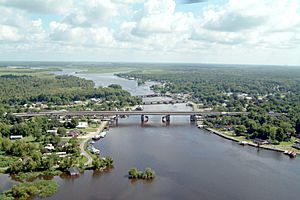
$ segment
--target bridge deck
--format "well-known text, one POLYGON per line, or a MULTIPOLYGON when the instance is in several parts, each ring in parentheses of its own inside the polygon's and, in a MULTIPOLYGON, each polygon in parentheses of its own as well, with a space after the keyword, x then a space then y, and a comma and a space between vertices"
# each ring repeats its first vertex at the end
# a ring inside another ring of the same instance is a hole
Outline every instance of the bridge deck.
POLYGON ((192 115, 198 115, 207 116, 212 115, 210 116, 225 115, 232 115, 230 116, 239 115, 246 115, 249 113, 245 112, 209 112, 189 111, 66 111, 62 112, 49 112, 29 113, 14 113, 15 116, 24 117, 45 116, 104 116, 125 115, 184 115, 182 116, 187 115, 185 116, 192 115))

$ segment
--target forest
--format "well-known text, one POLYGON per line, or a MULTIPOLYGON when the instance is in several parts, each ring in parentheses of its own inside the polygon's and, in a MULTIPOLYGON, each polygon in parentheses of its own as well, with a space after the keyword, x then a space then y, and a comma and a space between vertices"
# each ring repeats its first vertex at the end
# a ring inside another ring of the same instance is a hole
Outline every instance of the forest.
POLYGON ((63 76, 52 76, 45 78, 40 78, 36 76, 20 75, 2 75, 0 78, 0 103, 8 105, 23 105, 27 103, 39 102, 52 103, 56 105, 63 105, 73 101, 84 100, 92 98, 101 98, 105 101, 115 101, 126 102, 132 105, 136 105, 140 99, 131 96, 130 93, 124 90, 120 87, 102 87, 96 88, 92 81, 83 79, 73 76, 61 75, 63 76))

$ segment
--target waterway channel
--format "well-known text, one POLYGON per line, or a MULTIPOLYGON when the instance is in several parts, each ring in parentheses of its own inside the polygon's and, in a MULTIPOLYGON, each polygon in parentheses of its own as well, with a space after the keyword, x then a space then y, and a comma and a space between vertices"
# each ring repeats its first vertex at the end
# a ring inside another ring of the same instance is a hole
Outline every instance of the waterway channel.
MULTIPOLYGON (((244 147, 202 130, 197 129, 194 124, 191 124, 188 117, 172 117, 169 127, 162 123, 160 116, 150 116, 148 123, 141 125, 139 116, 134 116, 119 121, 119 125, 110 129, 106 137, 94 145, 101 150, 103 156, 112 156, 115 162, 115 168, 109 172, 103 173, 86 172, 77 179, 66 179, 56 178, 60 186, 59 192, 49 199, 86 199, 90 200, 103 199, 134 199, 138 200, 163 199, 179 199, 232 200, 249 199, 271 200, 298 199, 300 195, 299 185, 300 181, 300 159, 291 159, 280 153, 248 147, 244 147), (132 167, 136 167, 143 171, 147 166, 153 168, 156 172, 156 178, 152 181, 132 181, 127 178, 127 170, 132 167)), ((139 88, 134 81, 121 79, 110 74, 79 74, 78 76, 93 80, 98 85, 104 86, 113 83, 120 84, 134 95, 146 94, 150 92, 148 84, 139 88)), ((145 110, 191 110, 184 104, 176 104, 172 105, 151 105, 145 106, 145 110)))

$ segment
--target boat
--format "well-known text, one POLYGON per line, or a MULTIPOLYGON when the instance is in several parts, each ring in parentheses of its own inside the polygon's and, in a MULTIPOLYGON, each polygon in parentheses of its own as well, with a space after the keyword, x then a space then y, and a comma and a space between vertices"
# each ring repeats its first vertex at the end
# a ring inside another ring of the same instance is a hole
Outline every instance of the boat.
POLYGON ((138 111, 143 111, 144 110, 143 106, 140 105, 136 107, 135 110, 138 111))
POLYGON ((284 151, 284 154, 288 155, 290 158, 295 158, 297 155, 297 153, 292 151, 284 151))
POLYGON ((100 150, 96 148, 92 145, 90 145, 87 147, 87 151, 88 149, 91 153, 96 154, 100 154, 100 150))
POLYGON ((100 134, 98 135, 96 135, 91 138, 94 140, 99 140, 101 138, 100 134))
POLYGON ((197 125, 197 129, 198 127, 199 129, 204 127, 204 125, 197 125))
POLYGON ((100 154, 100 150, 95 148, 94 148, 92 152, 94 154, 100 154))
POLYGON ((239 141, 239 144, 242 145, 247 145, 250 144, 246 141, 239 141))
POLYGON ((100 138, 104 138, 106 136, 107 132, 102 132, 99 134, 100 138))
POLYGON ((88 143, 91 144, 95 144, 95 141, 90 140, 88 143))

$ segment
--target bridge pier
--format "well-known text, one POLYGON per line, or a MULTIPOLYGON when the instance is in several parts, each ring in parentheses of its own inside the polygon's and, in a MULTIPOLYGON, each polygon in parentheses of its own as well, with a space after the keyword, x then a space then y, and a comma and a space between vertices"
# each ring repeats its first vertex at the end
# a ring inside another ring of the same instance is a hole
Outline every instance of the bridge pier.
POLYGON ((190 121, 192 122, 196 121, 196 115, 190 115, 190 121))
POLYGON ((142 116, 141 114, 141 121, 142 123, 147 122, 148 122, 149 118, 149 117, 143 114, 142 116))
POLYGON ((170 121, 170 115, 167 115, 162 117, 162 122, 164 123, 168 123, 169 125, 170 121))

